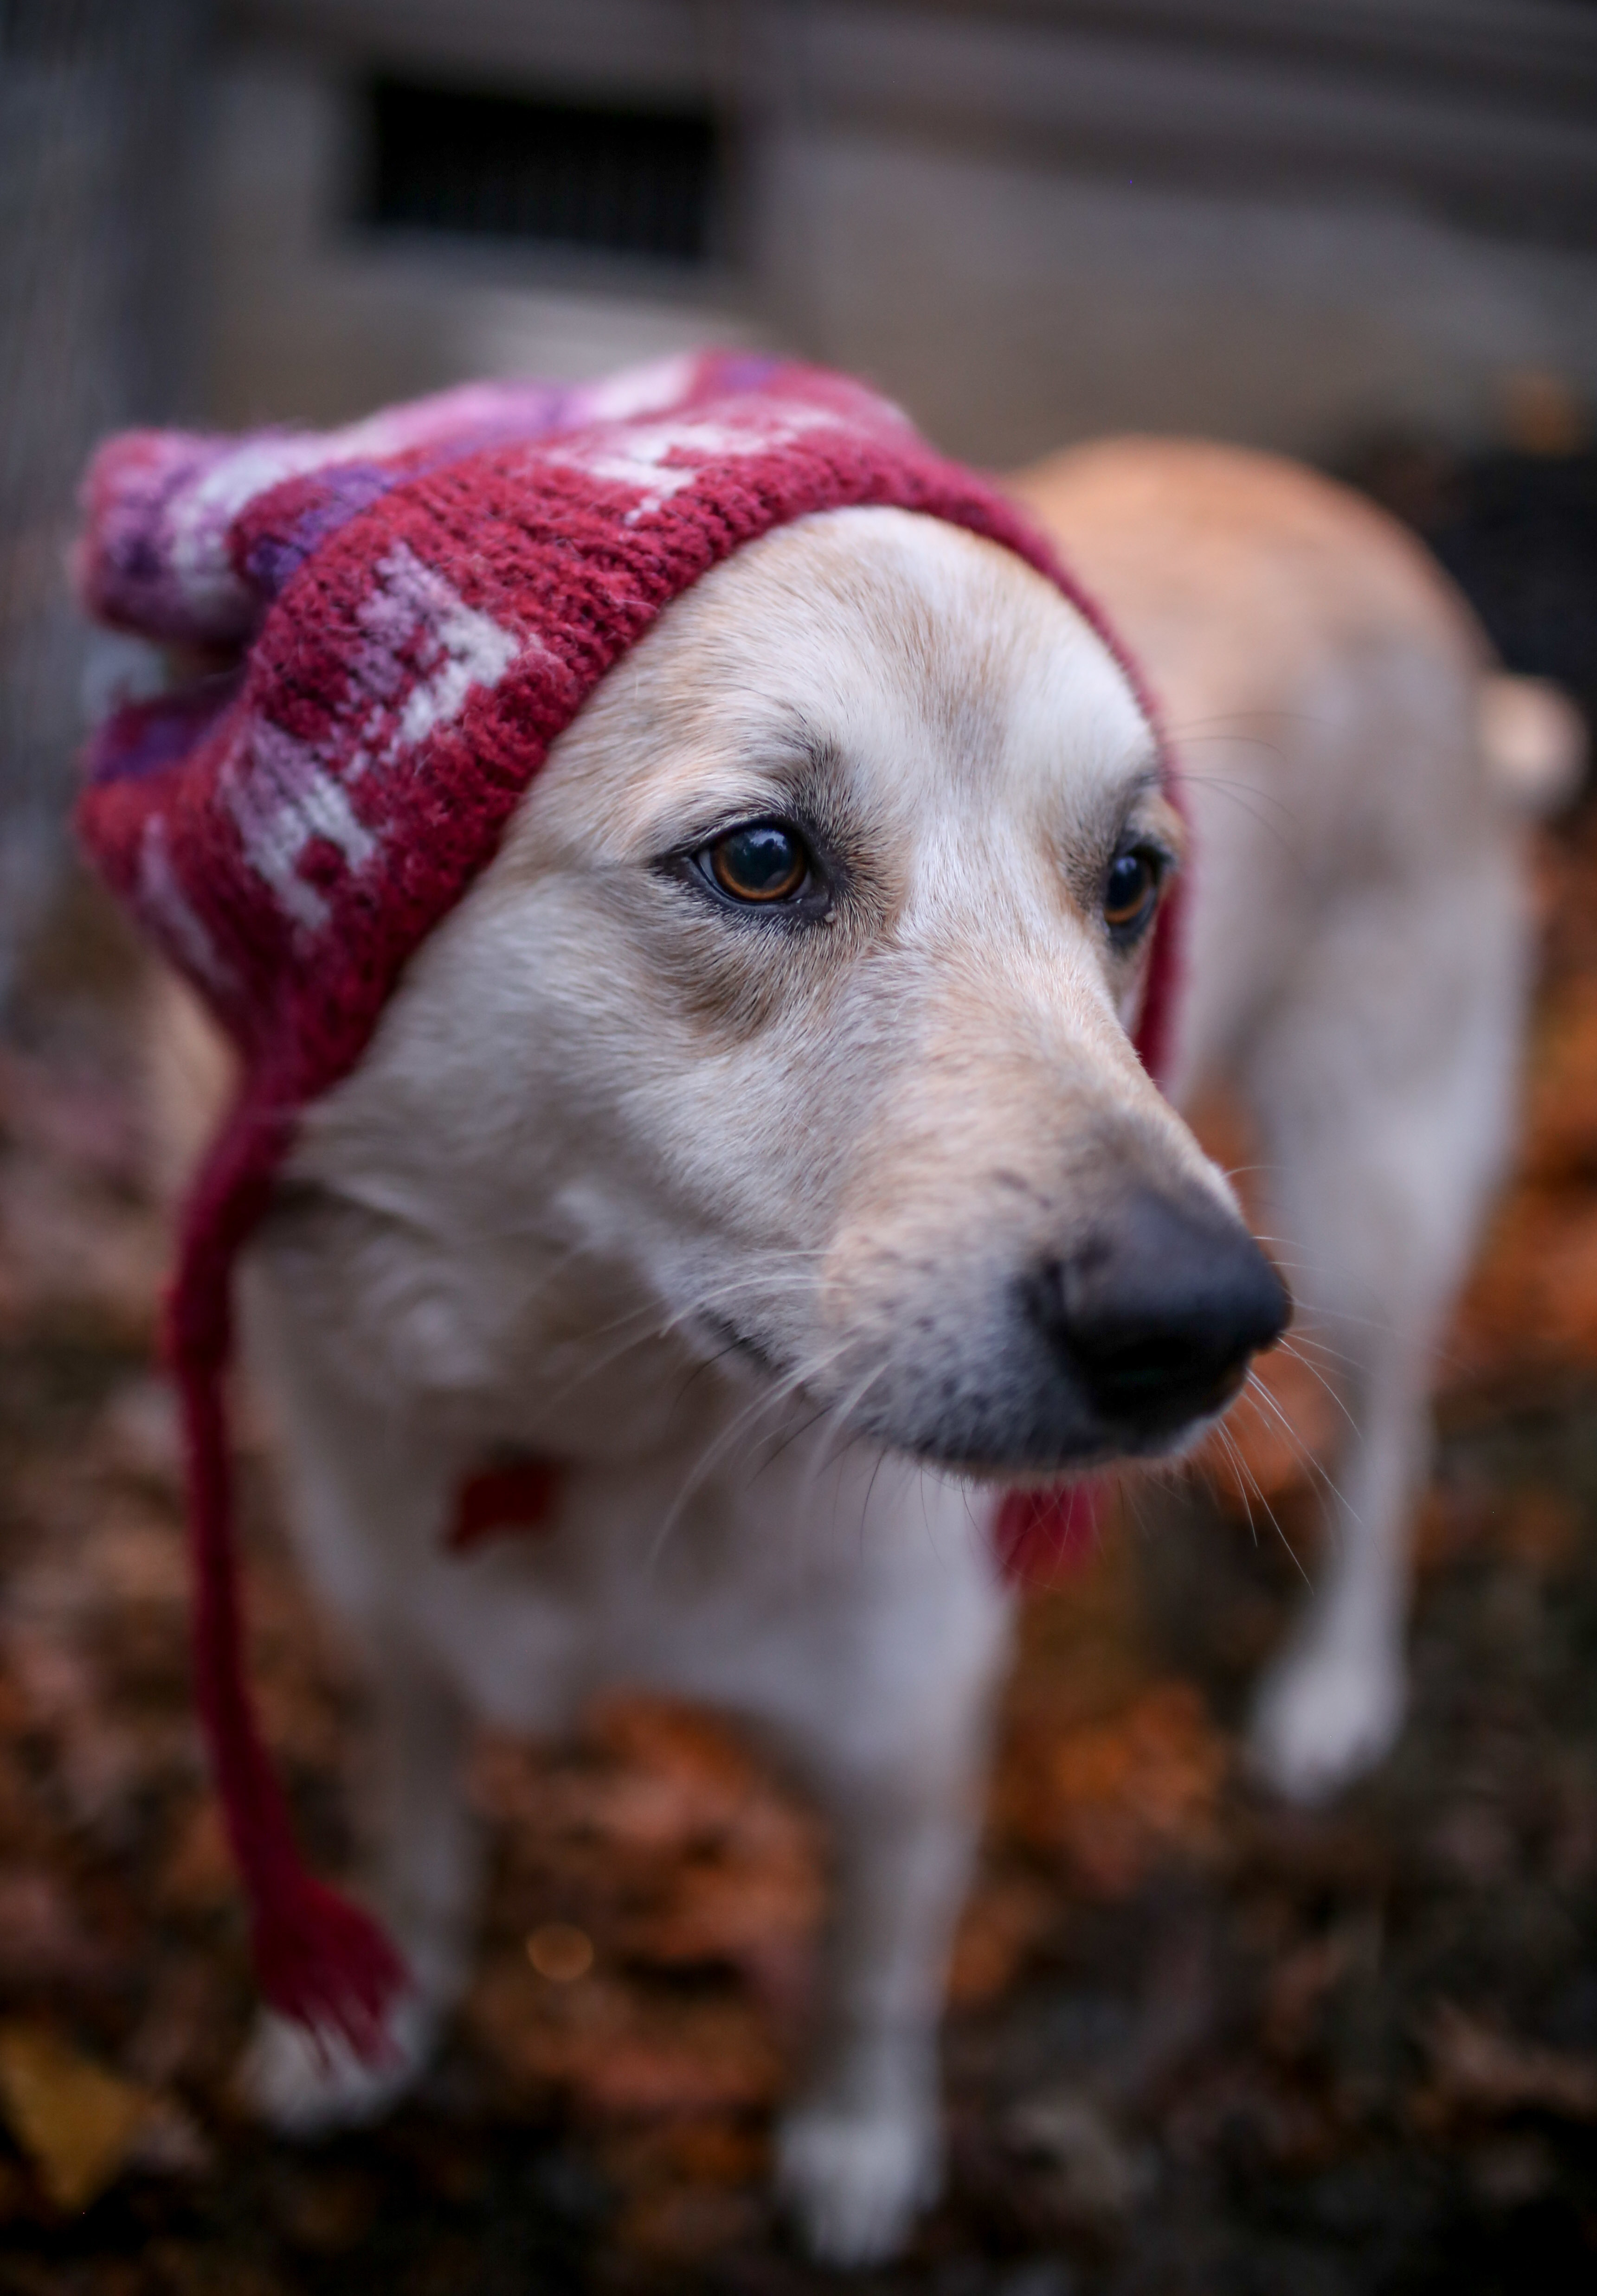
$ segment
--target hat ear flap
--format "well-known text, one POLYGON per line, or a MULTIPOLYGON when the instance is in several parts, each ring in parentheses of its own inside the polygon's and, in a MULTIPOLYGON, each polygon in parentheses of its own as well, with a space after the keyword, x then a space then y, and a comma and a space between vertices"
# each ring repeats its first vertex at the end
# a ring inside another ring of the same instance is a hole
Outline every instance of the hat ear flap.
POLYGON ((279 2012, 317 2030, 337 2030, 368 2062, 379 2061, 390 2046, 387 2013, 408 1980, 405 1964, 373 1917, 316 1880, 300 1859, 284 1794, 263 1742, 246 1683, 243 1622, 234 1533, 233 1466, 225 1382, 232 1345, 234 1269, 239 1248, 261 1213, 284 1146, 281 1120, 264 1114, 258 1091, 243 1098, 202 1172, 185 1212, 177 1275, 168 1304, 167 1349, 181 1404, 194 1598, 192 1627, 195 1693, 232 1850, 249 1894, 253 1957, 263 1996, 279 2012))

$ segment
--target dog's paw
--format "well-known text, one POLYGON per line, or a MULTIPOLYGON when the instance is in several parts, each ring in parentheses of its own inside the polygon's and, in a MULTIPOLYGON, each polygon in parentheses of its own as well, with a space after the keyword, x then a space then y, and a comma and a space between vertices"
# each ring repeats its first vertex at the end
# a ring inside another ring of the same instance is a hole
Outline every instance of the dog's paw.
POLYGON ((1383 1646, 1359 1650, 1311 1647, 1293 1652, 1266 1676, 1255 1703, 1249 1751, 1255 1771, 1284 1797, 1305 1806, 1323 1800, 1379 1763, 1395 1743, 1403 1723, 1407 1695, 1402 1654, 1383 1646))
POLYGON ((389 2048, 378 2061, 367 2063, 340 2035, 317 2033, 271 2011, 261 2011, 238 2070, 237 2087, 254 2116, 281 2134, 307 2141, 380 2120, 414 2085, 426 2066, 436 2036, 438 2018, 416 1996, 407 1996, 397 2005, 389 2018, 389 2048))
POLYGON ((901 2247, 918 2213, 936 2200, 942 2186, 942 2147, 934 2120, 901 2108, 869 2111, 815 2104, 799 2107, 784 2120, 778 2137, 777 2177, 778 2194, 816 2259, 837 2267, 863 2267, 887 2259, 901 2247))

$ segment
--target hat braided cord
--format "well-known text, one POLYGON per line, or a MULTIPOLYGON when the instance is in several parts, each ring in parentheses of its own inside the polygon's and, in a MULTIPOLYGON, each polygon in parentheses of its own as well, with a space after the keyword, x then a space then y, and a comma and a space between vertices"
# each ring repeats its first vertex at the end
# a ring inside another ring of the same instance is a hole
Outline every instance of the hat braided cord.
POLYGON ((231 1274, 236 1253, 265 1210, 287 1142, 288 1122, 258 1116, 248 1103, 237 1112, 214 1150, 185 1214, 178 1275, 167 1305, 166 1345, 182 1408, 194 1597, 192 1643, 196 1701, 210 1751, 232 1851, 245 1882, 251 1911, 252 1956, 264 1997, 276 2009, 317 2031, 337 2030, 368 2062, 381 2056, 388 2045, 386 2014, 407 1980, 405 1964, 383 1930, 369 1915, 315 1878, 302 1861, 284 1791, 263 1741, 248 1685, 238 1567, 233 1535, 235 1473, 225 1386, 235 1331, 231 1274))

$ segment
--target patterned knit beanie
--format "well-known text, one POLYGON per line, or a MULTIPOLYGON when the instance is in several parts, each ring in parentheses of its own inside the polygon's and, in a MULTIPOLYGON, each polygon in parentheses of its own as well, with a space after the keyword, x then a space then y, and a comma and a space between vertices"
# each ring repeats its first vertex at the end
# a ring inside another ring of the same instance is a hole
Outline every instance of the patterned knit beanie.
MULTIPOLYGON (((243 1063, 239 1095, 185 1204, 166 1341, 181 1398, 193 1569, 195 1687, 235 1856, 249 1892, 261 1990, 281 2011, 378 2054, 403 1966, 376 1924, 306 1873, 244 1685, 225 1390, 234 1330, 233 1263, 268 1204, 301 1110, 354 1068, 410 955, 482 872, 550 747, 608 669, 679 593, 745 543, 805 513, 867 504, 926 513, 998 541, 1055 582, 1128 667, 1100 617, 1011 505, 981 478, 933 453, 899 411, 850 380, 797 365, 716 354, 668 362, 581 390, 471 385, 325 435, 269 432, 235 439, 144 431, 111 440, 90 467, 78 576, 87 608, 105 623, 185 651, 196 677, 168 697, 121 706, 92 744, 78 825, 92 860, 232 1037, 243 1063)), ((1027 1497, 1000 1511, 999 1547, 1012 1566, 1068 1529, 1066 1505, 1027 1497)), ((1138 1048, 1157 1073, 1173 962, 1167 919, 1156 944, 1138 1048)))

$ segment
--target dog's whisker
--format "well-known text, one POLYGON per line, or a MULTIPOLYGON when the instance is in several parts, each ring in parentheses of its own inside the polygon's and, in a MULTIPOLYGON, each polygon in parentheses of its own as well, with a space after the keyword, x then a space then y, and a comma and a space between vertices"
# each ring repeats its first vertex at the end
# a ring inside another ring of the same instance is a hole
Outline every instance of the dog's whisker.
POLYGON ((778 1409, 824 1371, 846 1349, 846 1341, 840 1341, 831 1355, 807 1360, 758 1393, 714 1435, 694 1459, 660 1525, 647 1555, 651 1567, 655 1562, 689 1501, 718 1464, 761 1415, 778 1409))
MULTIPOLYGON (((1354 1414, 1332 1381, 1321 1367, 1311 1361, 1296 1344, 1284 1340, 1277 1343, 1282 1354, 1298 1364, 1316 1382, 1341 1414, 1352 1432, 1358 1433, 1358 1423, 1354 1414)), ((1344 1355, 1339 1357, 1340 1363, 1351 1368, 1357 1368, 1354 1358, 1344 1355)), ((1338 1351, 1327 1350, 1334 1355, 1338 1351)))
POLYGON ((1333 1345, 1321 1332, 1311 1318, 1293 1324, 1290 1329, 1289 1339, 1294 1347, 1307 1349, 1345 1365, 1356 1366, 1359 1359, 1333 1345))
MULTIPOLYGON (((1258 824, 1266 834, 1272 837, 1291 861, 1300 868, 1307 866, 1305 857, 1293 842, 1287 832, 1239 793, 1249 785, 1231 783, 1219 777, 1186 775, 1183 778, 1202 780, 1204 786, 1228 799, 1258 824)), ((1294 816, 1288 814, 1294 828, 1302 828, 1294 816)), ((1249 795, 1262 794, 1249 790, 1249 795)))
POLYGON ((1257 1527, 1253 1515, 1252 1506, 1244 1480, 1244 1468, 1239 1448, 1222 1422, 1214 1431, 1233 1469, 1237 1491, 1241 1499, 1253 1543, 1256 1550, 1258 1544, 1257 1527))
POLYGON ((1335 1480, 1297 1431, 1279 1402, 1255 1374, 1248 1374, 1247 1397, 1256 1410, 1267 1414, 1285 1437, 1299 1464, 1308 1471, 1312 1479, 1318 1480, 1346 1512, 1348 1505, 1335 1480))
MULTIPOLYGON (((851 1442, 857 1439, 857 1431, 852 1423, 873 1388, 886 1375, 887 1365, 881 1362, 851 1391, 838 1398, 828 1414, 829 1427, 822 1446, 819 1447, 813 1473, 817 1479, 824 1467, 837 1459, 851 1442)), ((873 1471, 870 1488, 874 1489, 876 1474, 873 1471)))
MULTIPOLYGON (((639 1308, 592 1330, 583 1342, 624 1332, 631 1334, 607 1353, 584 1357, 562 1382, 547 1392, 546 1401, 556 1405, 569 1398, 584 1382, 600 1376, 631 1353, 673 1337, 696 1317, 748 1290, 778 1288, 768 1284, 763 1270, 761 1275, 729 1277, 702 1290, 663 1316, 657 1304, 639 1308)), ((682 1393, 695 1378, 737 1349, 740 1342, 735 1340, 692 1366, 682 1393)), ((797 1271, 777 1268, 777 1285, 786 1282, 801 1295, 806 1285, 797 1271)), ((810 1263, 825 1257, 822 1252, 795 1251, 772 1257, 810 1263)))
MULTIPOLYGON (((1313 1581, 1283 1528, 1239 1447, 1228 1439, 1228 1447, 1239 1475, 1251 1488, 1277 1537, 1307 1587, 1313 1592, 1313 1581)), ((1247 1511, 1251 1526, 1251 1508, 1247 1511)))

